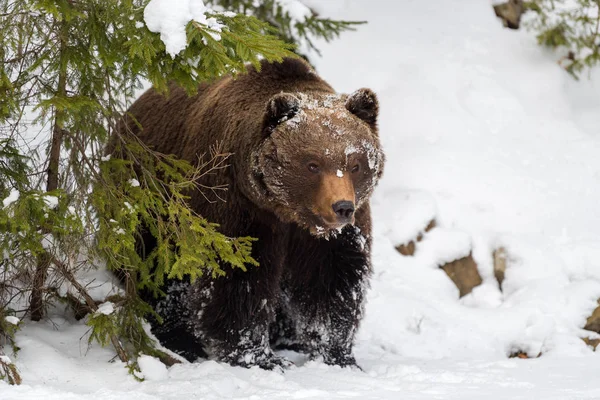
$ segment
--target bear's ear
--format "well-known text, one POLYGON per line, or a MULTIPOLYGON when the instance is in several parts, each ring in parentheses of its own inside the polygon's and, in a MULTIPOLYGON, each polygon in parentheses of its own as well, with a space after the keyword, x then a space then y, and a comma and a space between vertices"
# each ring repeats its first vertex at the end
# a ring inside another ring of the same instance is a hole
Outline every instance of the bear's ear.
POLYGON ((361 88, 348 96, 345 105, 347 110, 348 110, 362 120, 368 123, 373 128, 377 127, 376 126, 379 108, 377 97, 375 93, 371 90, 366 88, 361 88))
POLYGON ((271 130, 281 123, 294 117, 298 112, 300 108, 300 100, 295 96, 289 93, 282 92, 274 96, 268 101, 263 122, 263 128, 266 132, 270 133, 271 130))

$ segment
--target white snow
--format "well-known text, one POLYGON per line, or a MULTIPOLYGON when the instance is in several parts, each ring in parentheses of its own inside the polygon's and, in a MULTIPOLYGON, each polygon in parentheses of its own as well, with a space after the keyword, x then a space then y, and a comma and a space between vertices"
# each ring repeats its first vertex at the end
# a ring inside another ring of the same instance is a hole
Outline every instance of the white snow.
POLYGON ((6 316, 5 319, 5 321, 13 325, 18 325, 20 321, 20 319, 14 316, 6 316))
POLYGON ((115 307, 114 303, 110 302, 105 302, 101 304, 100 304, 96 312, 98 314, 109 315, 113 313, 115 309, 115 307))
POLYGON ((346 148, 345 150, 345 154, 346 156, 356 152, 358 151, 358 149, 354 144, 349 144, 346 148))
POLYGON ((43 200, 46 206, 51 209, 56 209, 54 208, 58 207, 58 201, 59 203, 58 197, 57 197, 53 195, 44 195, 43 198, 43 200))
MULTIPOLYGON (((307 4, 308 2, 304 0, 276 0, 273 4, 273 8, 281 7, 283 13, 288 15, 291 21, 291 29, 289 33, 295 38, 299 38, 300 36, 299 31, 296 26, 298 23, 302 23, 314 15, 311 8, 315 10, 316 4, 307 4)), ((299 53, 306 53, 310 52, 310 47, 306 40, 299 41, 298 47, 299 53)), ((255 1, 255 4, 260 4, 260 1, 255 1)))
POLYGON ((20 192, 16 189, 12 189, 8 196, 4 199, 3 200, 3 208, 5 208, 9 206, 18 200, 20 196, 20 192))
POLYGON ((133 187, 139 187, 140 185, 139 181, 137 179, 133 178, 132 178, 129 180, 129 184, 133 187))
POLYGON ((463 231, 444 228, 435 228, 425 235, 423 239, 418 245, 417 250, 420 256, 430 259, 423 264, 427 265, 439 266, 459 259, 468 256, 472 248, 470 236, 463 231))
POLYGON ((159 360, 157 358, 146 355, 141 355, 137 360, 138 364, 143 375, 145 379, 155 381, 164 380, 168 378, 168 371, 165 365, 159 360))
POLYGON ((430 222, 436 219, 438 213, 435 200, 432 195, 424 191, 405 190, 403 187, 389 192, 387 198, 377 198, 377 207, 373 211, 382 217, 378 221, 378 228, 390 241, 394 245, 406 244, 410 241, 418 237, 419 234, 423 232, 430 222))
POLYGON ((558 56, 539 47, 532 32, 504 30, 486 0, 411 1, 391 2, 386 0, 318 2, 320 14, 346 20, 369 20, 369 24, 328 44, 318 42, 324 58, 313 58, 319 73, 338 90, 349 94, 361 87, 370 87, 378 94, 381 110, 379 125, 387 160, 383 178, 371 204, 373 216, 373 275, 363 322, 356 341, 355 355, 364 372, 327 366, 297 353, 281 352, 297 364, 284 374, 256 369, 235 368, 212 361, 178 364, 165 371, 152 357, 142 358, 143 383, 134 380, 121 362, 108 363, 115 356, 110 347, 87 346, 88 326, 53 315, 52 322, 25 323, 17 335, 18 355, 15 360, 25 382, 20 388, 0 383, 0 399, 118 399, 241 398, 258 400, 299 398, 422 399, 600 399, 597 367, 600 356, 580 339, 600 336, 582 329, 600 297, 600 140, 600 71, 577 82, 555 64, 558 56), (470 254, 475 258, 484 283, 461 299, 457 289, 438 265, 470 254), (492 252, 501 246, 507 250, 507 268, 501 291, 494 277, 492 252), (424 235, 413 256, 401 256, 393 247, 415 239, 433 219, 437 226, 424 235), (508 359, 508 355, 518 350, 538 359, 508 359))
POLYGON ((132 206, 129 202, 125 202, 123 203, 124 205, 130 213, 134 213, 136 211, 136 207, 132 206))
POLYGON ((232 18, 236 16, 237 14, 233 12, 229 11, 224 11, 219 13, 221 14, 219 15, 223 15, 225 17, 232 18))
MULTIPOLYGON (((160 33, 161 39, 165 45, 167 51, 173 58, 187 46, 187 39, 185 30, 188 23, 193 20, 216 32, 221 32, 223 25, 219 23, 215 18, 207 18, 205 13, 209 11, 205 6, 202 0, 151 0, 144 10, 144 20, 149 30, 153 32, 160 33)), ((216 40, 220 40, 219 34, 211 31, 211 35, 216 40)))
MULTIPOLYGON (((88 293, 94 301, 103 302, 108 296, 115 295, 122 295, 123 291, 124 290, 117 285, 118 280, 111 272, 102 269, 94 270, 88 270, 82 269, 77 271, 76 275, 78 282, 82 284, 86 289, 88 293)), ((77 294, 77 290, 69 282, 65 281, 58 289, 59 293, 64 296, 67 292, 71 292, 73 294, 77 294)), ((110 311, 108 304, 106 311, 110 311)), ((81 299, 79 300, 83 302, 85 300, 81 299)))
POLYGON ((306 19, 311 17, 312 15, 311 9, 301 1, 297 0, 276 0, 275 4, 281 6, 290 17, 292 21, 297 22, 302 22, 306 19))

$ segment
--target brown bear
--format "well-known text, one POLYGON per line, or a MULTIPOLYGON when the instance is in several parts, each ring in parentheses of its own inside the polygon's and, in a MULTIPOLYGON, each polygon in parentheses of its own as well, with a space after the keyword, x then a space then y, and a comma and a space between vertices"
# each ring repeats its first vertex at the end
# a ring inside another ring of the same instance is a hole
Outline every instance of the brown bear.
MULTIPOLYGON (((146 298, 163 319, 162 325, 152 321, 153 332, 164 346, 191 360, 207 356, 236 365, 272 368, 289 366, 290 362, 272 352, 275 347, 286 347, 304 351, 328 364, 356 366, 352 351, 354 336, 363 313, 365 293, 370 273, 371 223, 369 197, 382 173, 384 159, 377 132, 378 100, 370 89, 361 89, 350 95, 339 95, 302 60, 286 59, 281 63, 262 62, 260 71, 250 67, 248 73, 235 78, 225 77, 213 83, 201 85, 197 94, 191 98, 179 87, 171 85, 167 97, 150 88, 128 110, 142 128, 131 122, 127 125, 148 147, 165 154, 174 154, 193 163, 218 141, 224 151, 232 153, 229 167, 205 176, 201 184, 207 186, 227 185, 223 201, 213 201, 198 191, 191 194, 190 206, 208 220, 219 224, 219 230, 230 237, 250 236, 258 239, 251 252, 260 265, 246 271, 229 269, 225 277, 213 279, 205 277, 194 282, 168 281, 164 290, 168 295, 161 299, 146 298)), ((154 240, 146 234, 143 248, 150 249, 154 240)))

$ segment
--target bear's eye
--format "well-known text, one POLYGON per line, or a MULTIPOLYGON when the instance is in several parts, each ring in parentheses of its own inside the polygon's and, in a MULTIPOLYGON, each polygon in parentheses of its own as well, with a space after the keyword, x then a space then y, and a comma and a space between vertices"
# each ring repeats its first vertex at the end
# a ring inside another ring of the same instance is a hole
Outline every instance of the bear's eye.
POLYGON ((319 166, 315 163, 314 162, 310 162, 307 166, 308 170, 312 173, 318 173, 320 170, 319 166))
POLYGON ((352 167, 351 172, 352 173, 358 173, 360 170, 360 164, 356 164, 352 167))

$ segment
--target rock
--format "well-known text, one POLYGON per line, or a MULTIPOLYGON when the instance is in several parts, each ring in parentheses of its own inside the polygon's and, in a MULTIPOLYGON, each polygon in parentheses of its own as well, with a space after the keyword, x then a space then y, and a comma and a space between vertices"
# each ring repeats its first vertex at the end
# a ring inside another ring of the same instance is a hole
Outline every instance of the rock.
POLYGON ((439 267, 446 272, 446 273, 458 288, 460 293, 460 298, 470 293, 472 289, 482 283, 482 279, 478 271, 476 263, 472 256, 472 252, 468 256, 448 263, 439 267))
POLYGON ((506 3, 498 4, 493 6, 496 16, 503 20, 504 26, 513 29, 519 29, 521 16, 525 10, 522 0, 510 0, 506 3))
POLYGON ((415 240, 411 240, 410 242, 396 246, 396 250, 405 256, 413 256, 416 250, 416 243, 420 242, 423 238, 423 235, 431 230, 436 227, 436 221, 432 219, 422 232, 420 232, 415 240))
POLYGON ((530 357, 526 352, 520 351, 515 351, 509 355, 509 358, 517 358, 524 359, 539 358, 542 354, 543 353, 539 353, 536 357, 530 357))
MULTIPOLYGON (((598 301, 598 305, 593 311, 591 316, 587 320, 584 329, 598 333, 600 333, 600 298, 598 301)), ((587 337, 582 338, 582 340, 595 351, 597 347, 600 343, 600 339, 596 338, 592 339, 587 337)))
MULTIPOLYGON (((471 252, 469 255, 456 260, 438 266, 446 272, 446 273, 457 287, 460 293, 460 297, 470 293, 472 289, 482 283, 482 279, 478 271, 476 263, 471 252)), ((417 243, 421 242, 425 234, 429 232, 437 226, 436 221, 432 220, 416 238, 407 243, 396 246, 396 250, 405 256, 412 256, 415 254, 417 243)))
POLYGON ((600 345, 600 339, 596 338, 595 339, 586 338, 582 338, 582 339, 588 346, 592 347, 594 351, 595 351, 598 345, 599 343, 600 345))
POLYGON ((502 290, 502 285, 505 275, 506 268, 507 264, 507 253, 505 248, 501 247, 493 251, 493 260, 494 274, 497 281, 498 281, 499 289, 502 290))
POLYGON ((598 300, 598 302, 599 306, 593 311, 592 315, 588 318, 585 326, 584 329, 600 333, 600 300, 598 300))
MULTIPOLYGON (((409 243, 396 246, 396 250, 405 256, 413 256, 415 252, 416 248, 416 246, 415 241, 411 240, 409 243)), ((421 239, 421 235, 420 234, 418 238, 417 236, 417 240, 418 242, 420 237, 421 239)))

